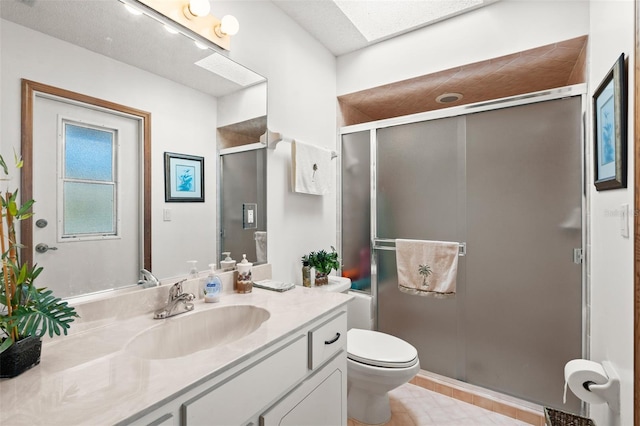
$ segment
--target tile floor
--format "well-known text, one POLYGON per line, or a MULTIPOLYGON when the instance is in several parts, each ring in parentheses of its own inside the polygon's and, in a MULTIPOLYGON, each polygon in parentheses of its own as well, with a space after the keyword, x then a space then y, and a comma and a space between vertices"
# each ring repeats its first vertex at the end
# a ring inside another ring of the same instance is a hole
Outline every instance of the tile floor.
MULTIPOLYGON (((488 425, 519 426, 529 426, 523 422, 441 394, 412 384, 408 383, 389 393, 392 412, 391 420, 385 426, 465 426, 488 425)), ((364 424, 349 418, 347 426, 361 426, 364 424)))

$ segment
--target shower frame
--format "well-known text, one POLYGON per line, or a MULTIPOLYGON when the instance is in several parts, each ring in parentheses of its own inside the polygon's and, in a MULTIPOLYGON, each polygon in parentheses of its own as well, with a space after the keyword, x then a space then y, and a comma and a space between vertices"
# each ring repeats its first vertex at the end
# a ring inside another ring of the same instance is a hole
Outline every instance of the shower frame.
MULTIPOLYGON (((581 294, 582 298, 581 333, 582 358, 589 358, 589 315, 590 297, 586 259, 589 259, 588 231, 589 227, 588 200, 586 186, 589 181, 589 169, 585 163, 587 148, 585 144, 585 120, 587 108, 587 84, 578 84, 569 86, 455 107, 448 108, 342 127, 337 132, 338 152, 343 152, 342 142, 343 136, 356 133, 369 132, 370 166, 370 241, 371 281, 370 293, 372 300, 374 313, 373 317, 374 329, 378 329, 378 270, 377 266, 378 250, 390 250, 384 238, 379 238, 377 234, 377 187, 377 130, 385 128, 446 118, 465 116, 470 114, 502 109, 571 97, 580 97, 582 125, 580 149, 581 153, 581 183, 582 193, 581 200, 582 222, 581 294)), ((343 232, 342 210, 343 206, 342 189, 337 194, 337 246, 343 248, 343 232)), ((342 188, 343 183, 342 170, 343 155, 338 157, 338 188, 342 188)), ((582 404, 583 413, 586 405, 582 404)))

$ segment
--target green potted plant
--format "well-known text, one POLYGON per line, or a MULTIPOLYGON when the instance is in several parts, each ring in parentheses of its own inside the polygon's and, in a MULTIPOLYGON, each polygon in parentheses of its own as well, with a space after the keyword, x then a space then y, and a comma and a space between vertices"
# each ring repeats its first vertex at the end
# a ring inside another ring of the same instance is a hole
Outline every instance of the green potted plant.
POLYGON ((327 285, 328 281, 328 275, 333 269, 338 270, 341 266, 338 259, 338 255, 333 246, 331 248, 332 252, 329 253, 323 249, 317 252, 311 252, 308 257, 309 266, 315 269, 315 286, 327 285))
MULTIPOLYGON (((77 315, 74 308, 52 294, 52 290, 34 287, 34 282, 44 268, 35 265, 31 266, 20 262, 18 251, 21 247, 16 238, 15 223, 33 215, 30 211, 34 201, 29 199, 21 207, 18 203, 18 189, 0 193, 0 206, 1 210, 0 233, 1 268, 0 273, 0 378, 15 377, 40 362, 41 338, 47 332, 52 337, 54 333, 59 336, 62 331, 65 335, 71 323, 77 315)), ((0 180, 9 180, 9 171, 4 159, 0 154, 0 165, 6 178, 0 180)), ((22 161, 16 156, 16 169, 22 168, 22 161)))

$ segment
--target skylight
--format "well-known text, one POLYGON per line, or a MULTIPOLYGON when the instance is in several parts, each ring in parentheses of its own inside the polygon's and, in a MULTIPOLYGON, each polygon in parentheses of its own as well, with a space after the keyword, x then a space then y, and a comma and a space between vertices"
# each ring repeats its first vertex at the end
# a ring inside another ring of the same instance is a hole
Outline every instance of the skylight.
POLYGON ((219 75, 241 86, 245 87, 264 81, 265 78, 217 53, 215 53, 198 61, 194 64, 211 72, 219 75))
POLYGON ((345 15, 369 42, 385 38, 436 22, 453 16, 461 14, 495 1, 495 0, 371 0, 364 1, 344 0, 333 0, 345 15))

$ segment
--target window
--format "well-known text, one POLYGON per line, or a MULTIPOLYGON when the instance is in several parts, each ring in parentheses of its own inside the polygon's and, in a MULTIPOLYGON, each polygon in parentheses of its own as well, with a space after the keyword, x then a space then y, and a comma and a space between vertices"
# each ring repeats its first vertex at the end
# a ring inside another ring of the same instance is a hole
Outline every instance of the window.
POLYGON ((117 134, 115 130, 63 120, 62 155, 62 197, 60 204, 62 208, 62 238, 71 238, 117 236, 117 202, 116 163, 116 138, 117 134))

